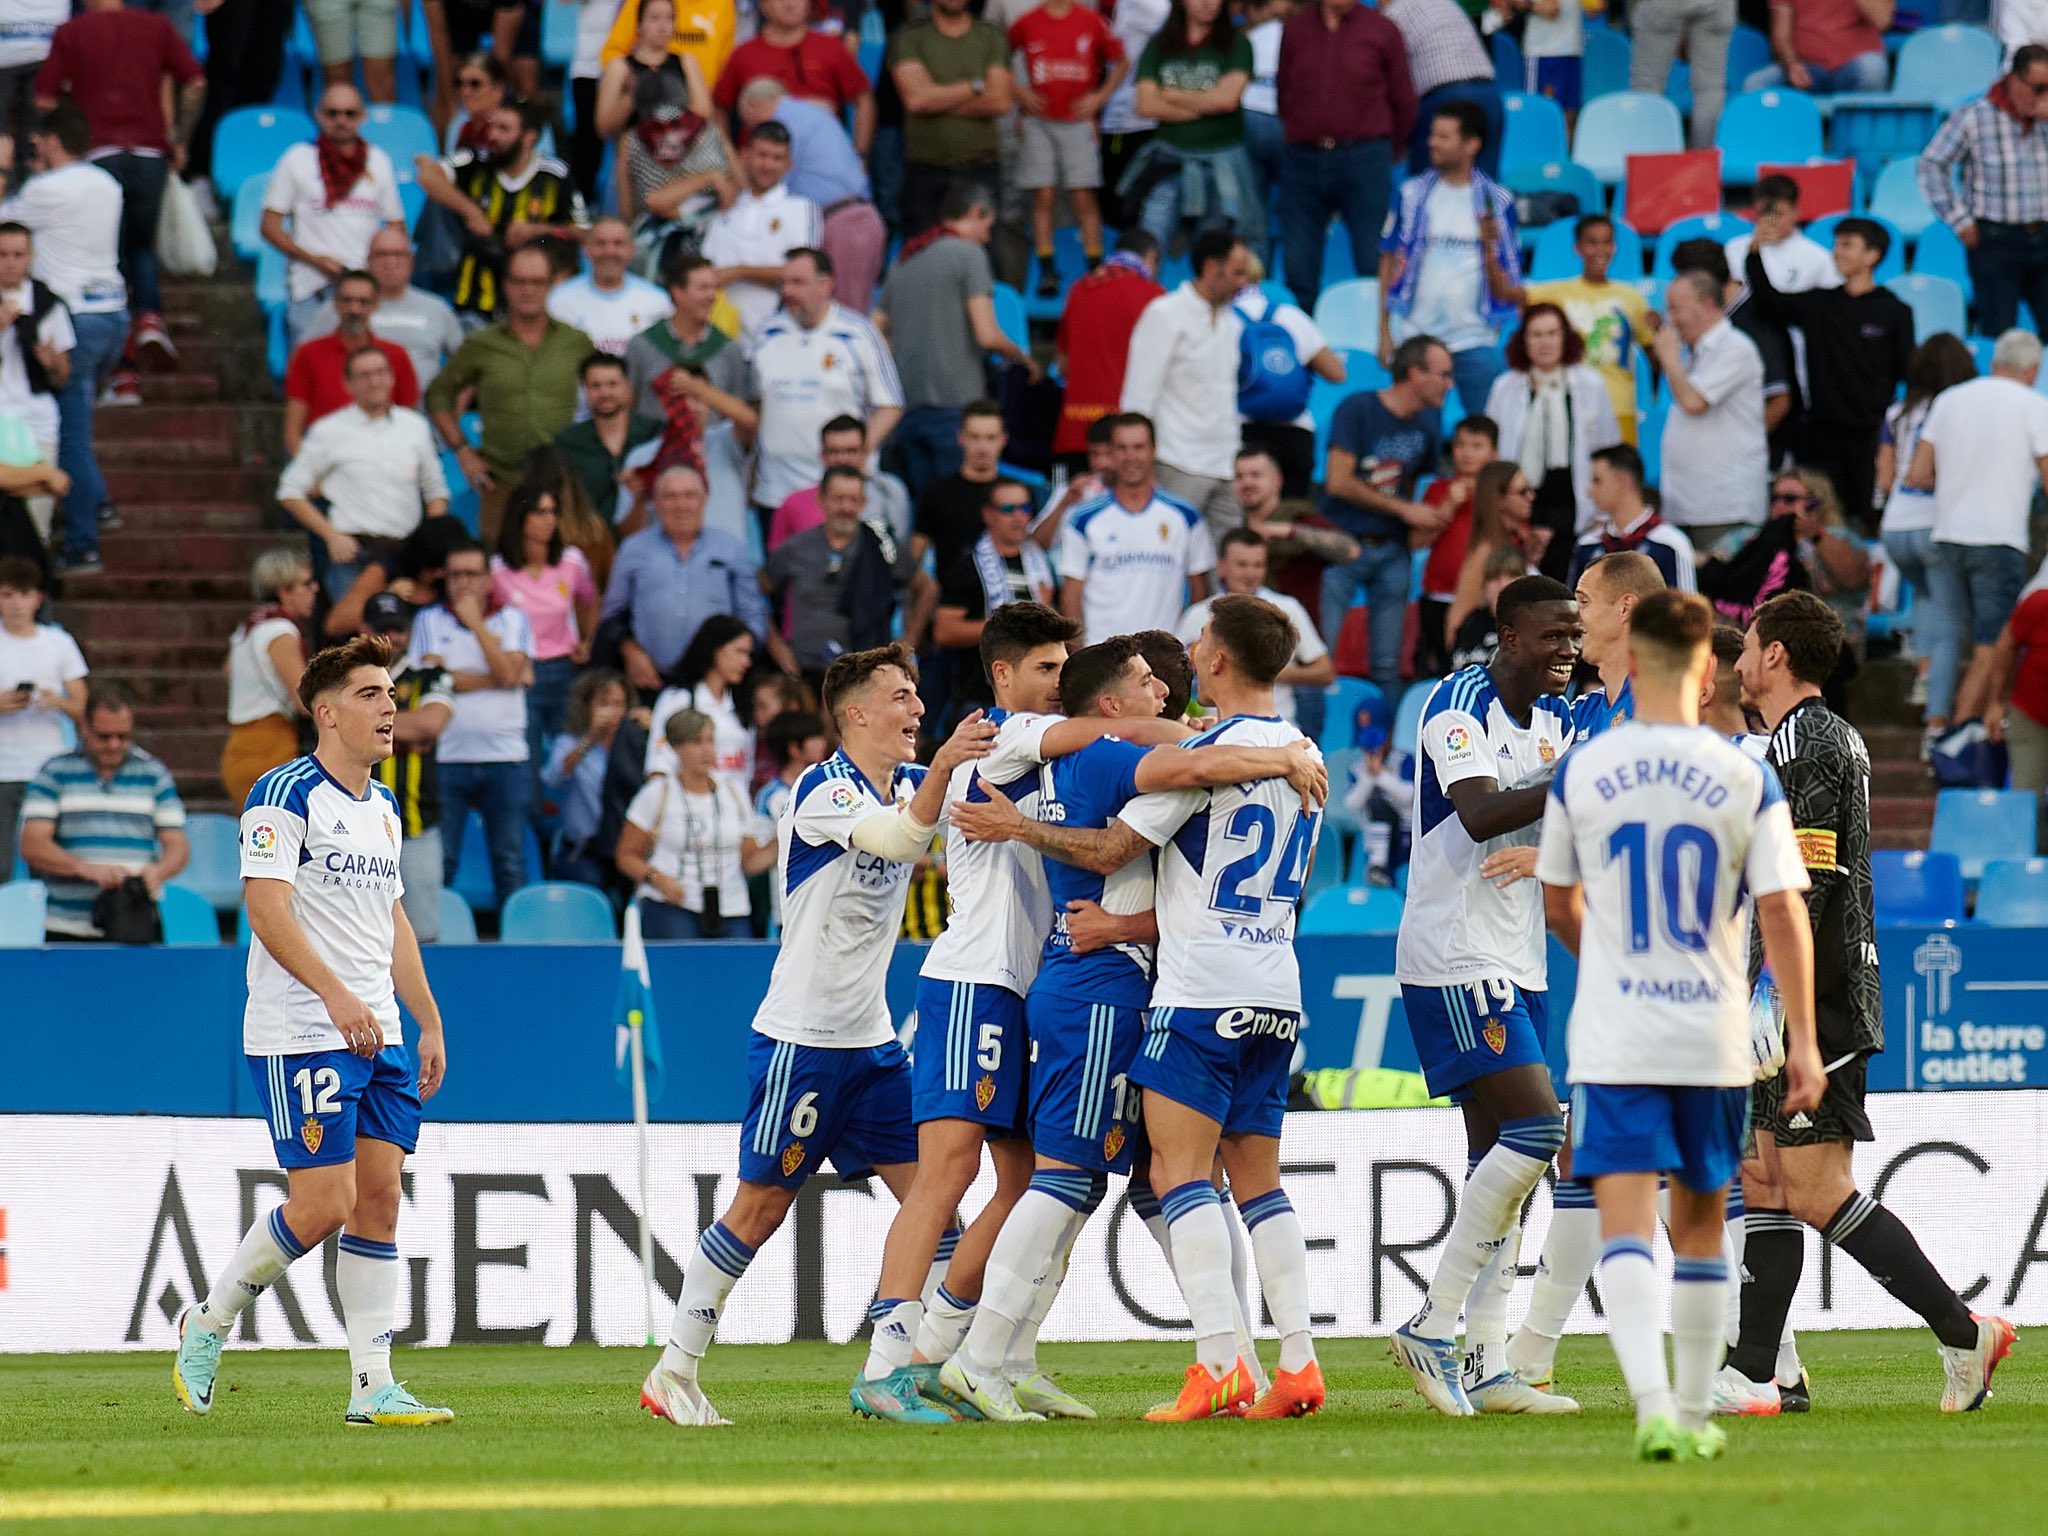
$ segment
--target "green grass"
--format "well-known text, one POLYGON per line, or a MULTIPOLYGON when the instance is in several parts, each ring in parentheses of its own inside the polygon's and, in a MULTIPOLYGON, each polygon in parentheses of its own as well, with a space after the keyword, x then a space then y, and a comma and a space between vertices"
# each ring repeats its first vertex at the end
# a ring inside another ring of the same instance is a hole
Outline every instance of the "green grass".
POLYGON ((1732 1424, 1730 1459, 1713 1466, 1639 1466, 1630 1458, 1630 1413, 1605 1339, 1567 1340, 1559 1375, 1586 1406, 1578 1419, 1445 1421, 1424 1409, 1378 1340, 1333 1341, 1322 1350, 1332 1401, 1309 1421, 1151 1426, 1137 1416, 1171 1387, 1188 1355, 1181 1345, 1052 1346, 1045 1362, 1105 1414, 1102 1423, 905 1429, 852 1418, 844 1394, 861 1357, 854 1347, 717 1348, 706 1365, 706 1388, 736 1428, 686 1431, 652 1421, 635 1407, 644 1351, 486 1347, 401 1352, 399 1367, 427 1400, 456 1406, 458 1423, 434 1430, 344 1430, 344 1364, 336 1353, 230 1351, 210 1417, 196 1420, 177 1406, 165 1355, 0 1357, 0 1528, 36 1531, 390 1531, 394 1518, 438 1536, 476 1531, 905 1532, 920 1525, 988 1536, 1020 1530, 1137 1533, 1229 1529, 1294 1536, 1307 1532, 1625 1532, 1729 1530, 1996 1533, 2036 1528, 2048 1489, 2048 1395, 2022 1353, 2000 1370, 1997 1400, 1974 1416, 1939 1415, 1940 1369, 1924 1334, 1839 1334, 1802 1339, 1817 1399, 1811 1416, 1732 1424))

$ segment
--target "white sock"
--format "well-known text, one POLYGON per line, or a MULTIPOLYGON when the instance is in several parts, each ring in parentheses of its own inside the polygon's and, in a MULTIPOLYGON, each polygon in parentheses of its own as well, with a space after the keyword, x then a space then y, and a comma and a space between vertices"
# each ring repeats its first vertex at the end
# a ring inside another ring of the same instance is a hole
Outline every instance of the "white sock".
POLYGON ((931 1363, 943 1363, 958 1351, 975 1316, 977 1303, 956 1298, 942 1284, 923 1306, 914 1352, 914 1360, 931 1363))
POLYGON ((1774 1375, 1774 1380, 1781 1385, 1798 1385, 1803 1375, 1803 1367, 1797 1347, 1796 1335, 1788 1316, 1787 1322, 1781 1338, 1774 1375))
POLYGON ((1673 1375, 1679 1423, 1686 1428, 1704 1427, 1711 1412, 1712 1383, 1722 1358, 1728 1272, 1723 1256, 1676 1259, 1671 1310, 1673 1375))
POLYGON ((307 1251, 290 1230, 279 1207, 248 1229, 227 1267, 218 1276, 210 1293, 194 1314, 194 1325, 225 1336, 238 1316, 307 1251))
POLYGON ((1221 1208, 1221 1197, 1212 1184, 1205 1179, 1189 1181, 1164 1195, 1160 1202, 1168 1223, 1175 1270, 1197 1337, 1197 1359, 1214 1376, 1222 1376, 1235 1362, 1237 1347, 1232 1311, 1228 1225, 1221 1208))
POLYGON ((1519 1271, 1522 1231, 1519 1223, 1501 1242, 1493 1262, 1480 1272, 1465 1303, 1466 1385, 1476 1386, 1507 1370, 1507 1304, 1519 1271))
POLYGON ((1079 1170, 1040 1170, 1002 1225, 989 1259, 979 1305, 959 1355, 978 1374, 1000 1374, 1015 1330, 1033 1306, 1040 1283, 1053 1268, 1074 1214, 1086 1212, 1090 1177, 1079 1170))
MULTIPOLYGON (((1600 1259, 1602 1244, 1598 1209, 1561 1208, 1554 1209, 1521 1331, 1549 1339, 1549 1355, 1554 1359, 1555 1348, 1600 1259)), ((1526 1357, 1519 1347, 1515 1353, 1518 1363, 1526 1357)))
POLYGON ((1244 1217, 1232 1197, 1226 1195, 1221 1203, 1231 1246, 1231 1272, 1234 1334, 1238 1358, 1246 1363, 1252 1374, 1256 1392, 1263 1395, 1269 1380, 1259 1359, 1253 1333, 1248 1298, 1248 1283, 1253 1260, 1250 1241, 1244 1217))
POLYGON ((1518 1222, 1522 1205, 1542 1175, 1561 1137, 1561 1121, 1554 1117, 1514 1122, 1502 1127, 1498 1143, 1486 1153, 1465 1184, 1455 1219, 1422 1307, 1407 1326, 1418 1337, 1441 1341, 1455 1339, 1461 1310, 1480 1272, 1497 1259, 1499 1242, 1518 1222))
POLYGON ((348 1344, 353 1397, 362 1399, 393 1381, 390 1362, 397 1289, 400 1267, 395 1243, 376 1241, 344 1233, 339 1240, 336 1280, 348 1344))
POLYGON ((871 1380, 881 1379, 910 1364, 921 1325, 923 1306, 919 1299, 887 1298, 871 1303, 869 1314, 872 1323, 871 1348, 863 1368, 864 1378, 871 1380))
POLYGON ((755 1254, 721 1223, 714 1223, 701 1236, 698 1251, 687 1264, 669 1339, 658 1366, 682 1379, 695 1381, 700 1363, 713 1339, 723 1305, 755 1254))
POLYGON ((1088 1213, 1074 1212, 1069 1218, 1063 1239, 1051 1265, 1034 1291, 1033 1298, 1025 1316, 1019 1320, 1005 1352, 1003 1372, 1010 1380, 1021 1380, 1039 1372, 1036 1352, 1039 1332, 1057 1299, 1070 1263, 1072 1249, 1086 1223, 1088 1213))
POLYGON ((1311 1334, 1305 1243, 1298 1218, 1284 1191, 1276 1189, 1246 1202, 1242 1210, 1248 1226, 1265 1302, 1280 1336, 1279 1369, 1297 1372, 1316 1360, 1311 1334))
POLYGON ((1658 1310, 1657 1277, 1649 1245, 1635 1238, 1620 1238, 1608 1243, 1600 1264, 1601 1286, 1607 1309, 1610 1336, 1620 1367, 1635 1404, 1638 1423, 1657 1416, 1671 1417, 1676 1410, 1666 1364, 1658 1310))
POLYGON ((1724 1226, 1723 1258, 1727 1268, 1726 1303, 1724 1323, 1727 1348, 1732 1349, 1738 1341, 1740 1332, 1740 1303, 1746 1219, 1743 1213, 1728 1216, 1724 1226))
POLYGON ((920 1299, 928 1309, 937 1291, 947 1278, 950 1260, 962 1235, 962 1230, 958 1226, 946 1228, 942 1234, 920 1295, 920 1299))

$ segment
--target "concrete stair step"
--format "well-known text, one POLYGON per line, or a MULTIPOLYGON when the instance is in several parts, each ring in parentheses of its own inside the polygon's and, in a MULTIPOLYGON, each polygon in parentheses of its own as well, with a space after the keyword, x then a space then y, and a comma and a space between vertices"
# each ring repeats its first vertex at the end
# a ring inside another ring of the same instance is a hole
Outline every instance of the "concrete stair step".
POLYGON ((295 535, 278 524, 277 515, 258 505, 243 503, 201 503, 170 501, 123 502, 120 507, 123 529, 103 535, 107 542, 132 534, 199 532, 270 532, 287 541, 295 535))
POLYGON ((218 776, 220 753, 228 733, 224 720, 217 726, 167 725, 151 729, 138 729, 138 745, 162 760, 182 782, 188 775, 203 785, 209 785, 212 794, 218 798, 223 792, 218 776))
POLYGON ((197 674, 220 677, 226 651, 226 637, 240 620, 236 619, 218 636, 185 640, 154 638, 104 638, 91 641, 91 663, 96 671, 130 681, 153 670, 186 675, 197 674))
POLYGON ((171 723, 189 725, 214 716, 224 717, 228 694, 227 678, 218 668, 210 672, 169 664, 135 666, 122 669, 122 680, 135 696, 139 710, 155 719, 175 711, 177 716, 171 723))
POLYGON ((223 665, 228 637, 253 607, 245 584, 232 596, 194 597, 190 600, 141 602, 118 588, 109 592, 105 578, 67 578, 65 598, 56 604, 57 621, 73 634, 91 659, 101 642, 160 643, 208 647, 215 669, 223 665), (89 589, 88 582, 104 583, 89 589))
POLYGON ((143 405, 108 409, 95 416, 95 441, 101 445, 118 442, 171 442, 191 440, 215 440, 231 446, 239 435, 245 409, 221 402, 193 403, 162 403, 146 400, 143 405))
MULTIPOLYGON (((252 561, 266 550, 295 542, 289 534, 256 528, 231 531, 196 530, 180 532, 132 529, 125 523, 123 529, 103 535, 102 552, 110 575, 144 574, 214 576, 237 570, 247 572, 252 561)), ((303 548, 303 535, 296 541, 303 548)))
POLYGON ((156 605, 189 601, 239 603, 246 609, 250 602, 246 572, 172 572, 156 570, 121 570, 112 566, 98 574, 65 577, 65 595, 68 599, 156 605))
POLYGON ((248 461, 231 439, 209 437, 96 437, 95 450, 103 471, 110 474, 119 469, 132 467, 146 469, 158 466, 203 467, 232 467, 248 461))
POLYGON ((1874 796, 1899 797, 1930 797, 1934 791, 1933 781, 1927 766, 1915 760, 1884 759, 1873 760, 1871 788, 1874 796))
POLYGON ((276 485, 278 467, 247 464, 236 466, 192 466, 177 464, 152 470, 128 464, 107 469, 106 479, 110 501, 123 508, 130 502, 243 505, 260 507, 268 503, 276 485))
POLYGON ((189 373, 145 375, 142 379, 142 392, 145 403, 210 402, 221 400, 223 393, 220 380, 214 373, 189 373))

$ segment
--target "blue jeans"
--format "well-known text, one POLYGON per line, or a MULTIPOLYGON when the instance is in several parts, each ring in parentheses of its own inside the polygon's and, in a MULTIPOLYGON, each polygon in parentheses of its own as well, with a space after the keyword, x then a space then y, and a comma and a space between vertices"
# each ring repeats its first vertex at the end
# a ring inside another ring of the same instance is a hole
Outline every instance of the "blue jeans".
POLYGON ((1457 390, 1467 416, 1484 414, 1491 386, 1506 369, 1504 357, 1498 345, 1454 352, 1452 358, 1457 390))
POLYGON ((99 511, 107 499, 105 483, 93 447, 93 415, 99 393, 125 346, 130 322, 126 311, 74 314, 72 320, 77 342, 70 356, 70 377, 58 397, 60 413, 59 466, 70 477, 71 486, 65 497, 63 555, 69 561, 97 554, 99 511))
POLYGON ((1493 81, 1476 80, 1450 83, 1432 90, 1421 98, 1409 147, 1409 175, 1419 175, 1429 168, 1427 142, 1433 117, 1438 107, 1453 101, 1471 101, 1479 106, 1486 119, 1486 135, 1477 160, 1479 169, 1497 180, 1500 174, 1500 145, 1504 127, 1504 115, 1499 88, 1493 81))
POLYGON ((1930 597, 1936 621, 1936 634, 1954 653, 1953 663, 1944 670, 1931 661, 1928 682, 1927 718, 1948 720, 1951 716, 1960 666, 1967 666, 1966 640, 1971 647, 1993 646, 2017 602, 2028 575, 2026 551, 2002 545, 1966 545, 1937 541, 1931 543, 1926 560, 1930 597))
POLYGON ((1915 650, 1927 657, 1929 685, 1937 674, 1952 679, 1958 674, 1959 640, 1953 627, 1943 622, 1932 601, 1929 564, 1934 536, 1929 529, 1891 531, 1881 535, 1884 550, 1903 584, 1910 585, 1914 592, 1916 615, 1911 616, 1915 650))
POLYGON ((483 816, 494 890, 500 907, 525 882, 524 841, 533 793, 533 770, 528 762, 454 763, 442 759, 438 764, 444 843, 443 882, 452 886, 458 872, 467 819, 473 809, 483 816))
MULTIPOLYGON (((1810 94, 1827 95, 1839 93, 1883 93, 1889 89, 1888 55, 1880 49, 1852 58, 1838 68, 1827 69, 1809 62, 1806 66, 1812 77, 1810 94)), ((1750 74, 1743 82, 1743 91, 1751 92, 1783 87, 1786 83, 1783 69, 1775 63, 1750 74)))
POLYGON ((119 266, 129 290, 129 308, 136 314, 161 311, 160 265, 156 252, 156 236, 169 166, 165 158, 117 152, 95 162, 119 182, 124 195, 119 238, 119 266))
POLYGON ((554 739, 565 727, 567 701, 579 668, 568 656, 534 660, 535 682, 527 689, 528 737, 529 759, 536 774, 545 764, 554 739))
POLYGON ((1246 111, 1242 114, 1245 153, 1251 165, 1257 190, 1266 211, 1269 231, 1276 227, 1274 221, 1278 205, 1278 189, 1282 171, 1282 158, 1285 147, 1284 133, 1277 114, 1246 111))
POLYGON ((958 437, 963 413, 959 408, 920 406, 906 412, 889 439, 899 463, 903 479, 914 503, 930 481, 959 472, 963 459, 958 437))
POLYGON ((1311 312, 1321 291, 1327 227, 1333 215, 1343 222, 1351 245, 1355 275, 1368 276, 1377 273, 1378 242, 1391 197, 1391 146, 1386 139, 1374 139, 1326 150, 1310 145, 1286 145, 1281 158, 1281 224, 1286 282, 1299 306, 1311 312))
POLYGON ((1363 589, 1367 601, 1371 680, 1392 698, 1398 686, 1401 668, 1400 647, 1413 566, 1405 539, 1396 536, 1363 545, 1359 556, 1349 564, 1327 566, 1322 577, 1320 620, 1325 641, 1333 651, 1355 591, 1363 589))
POLYGON ((701 913, 668 903, 643 898, 638 903, 642 921, 643 936, 649 940, 694 940, 704 937, 701 913))

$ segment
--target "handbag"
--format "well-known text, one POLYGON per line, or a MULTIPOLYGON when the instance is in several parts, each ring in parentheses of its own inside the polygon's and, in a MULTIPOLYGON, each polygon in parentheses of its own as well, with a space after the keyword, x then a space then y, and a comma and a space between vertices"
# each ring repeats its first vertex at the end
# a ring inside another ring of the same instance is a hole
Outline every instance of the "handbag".
POLYGON ((170 273, 187 276, 208 276, 214 273, 218 259, 218 252, 207 220, 190 185, 178 174, 172 173, 166 177, 155 240, 157 256, 163 268, 170 273))
POLYGON ((147 884, 138 876, 130 875, 115 886, 103 889, 95 899, 91 914, 94 925, 107 942, 131 945, 159 945, 163 938, 161 915, 147 884))

